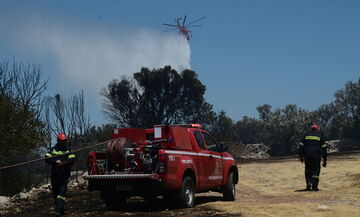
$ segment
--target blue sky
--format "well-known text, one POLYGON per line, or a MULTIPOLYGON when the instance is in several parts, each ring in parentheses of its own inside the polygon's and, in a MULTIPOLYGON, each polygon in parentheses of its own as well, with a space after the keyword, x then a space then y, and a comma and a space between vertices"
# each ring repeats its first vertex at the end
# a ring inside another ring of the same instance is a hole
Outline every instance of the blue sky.
POLYGON ((164 63, 179 64, 177 68, 187 66, 187 58, 190 58, 191 68, 198 73, 200 79, 207 87, 206 98, 214 107, 216 111, 225 110, 229 116, 235 120, 241 119, 245 115, 257 118, 256 106, 269 103, 273 108, 282 107, 288 104, 296 104, 301 108, 312 110, 323 104, 331 102, 335 91, 343 87, 346 81, 356 81, 360 76, 360 1, 330 1, 257 0, 246 1, 4 1, 0 1, 0 59, 14 59, 42 65, 44 75, 50 77, 49 95, 58 92, 70 95, 84 88, 92 121, 98 124, 106 122, 101 111, 101 98, 97 93, 113 78, 118 78, 123 74, 129 75, 139 70, 142 63, 158 68, 164 63), (200 23, 204 27, 193 29, 193 37, 188 44, 178 39, 178 35, 159 33, 166 28, 161 23, 171 23, 174 18, 186 15, 190 21, 203 16, 208 16, 200 23), (95 68, 98 75, 89 72, 95 68), (131 67, 124 66, 131 62, 131 67), (89 71, 88 75, 82 71, 89 71))

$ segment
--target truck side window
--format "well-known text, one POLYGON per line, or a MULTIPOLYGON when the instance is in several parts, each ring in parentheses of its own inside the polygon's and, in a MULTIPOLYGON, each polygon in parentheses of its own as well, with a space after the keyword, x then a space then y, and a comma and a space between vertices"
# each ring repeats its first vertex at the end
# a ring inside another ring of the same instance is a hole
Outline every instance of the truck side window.
POLYGON ((203 149, 205 149, 205 145, 202 137, 199 131, 195 131, 194 134, 195 137, 199 147, 203 149))
POLYGON ((207 134, 206 133, 202 133, 203 136, 205 140, 206 144, 206 149, 210 151, 218 152, 217 145, 215 141, 207 134))

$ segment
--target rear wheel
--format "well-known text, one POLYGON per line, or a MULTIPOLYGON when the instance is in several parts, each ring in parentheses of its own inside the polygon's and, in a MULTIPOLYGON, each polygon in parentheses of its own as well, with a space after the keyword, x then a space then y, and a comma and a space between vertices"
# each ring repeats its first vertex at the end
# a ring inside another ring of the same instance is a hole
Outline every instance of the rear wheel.
POLYGON ((122 196, 120 192, 102 191, 101 192, 101 198, 103 199, 108 210, 117 211, 124 209, 126 205, 126 197, 122 196))
POLYGON ((195 196, 195 189, 193 181, 191 177, 185 177, 183 180, 182 187, 179 193, 178 198, 181 206, 186 208, 190 208, 194 206, 195 196))
POLYGON ((223 189, 223 197, 225 201, 233 201, 235 200, 235 196, 236 192, 234 178, 234 174, 235 173, 231 172, 228 177, 227 183, 226 184, 223 189))

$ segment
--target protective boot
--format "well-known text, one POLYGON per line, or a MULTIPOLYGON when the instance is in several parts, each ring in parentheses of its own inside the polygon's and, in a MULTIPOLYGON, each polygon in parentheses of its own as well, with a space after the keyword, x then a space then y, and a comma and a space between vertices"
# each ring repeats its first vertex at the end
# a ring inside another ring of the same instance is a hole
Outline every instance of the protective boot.
POLYGON ((312 177, 312 190, 314 191, 318 191, 319 189, 318 188, 319 178, 317 177, 312 177))
POLYGON ((312 177, 310 172, 307 168, 305 171, 306 190, 309 191, 311 190, 312 181, 312 177))
POLYGON ((56 216, 62 216, 64 214, 65 198, 65 197, 59 195, 57 199, 55 211, 56 211, 56 216))

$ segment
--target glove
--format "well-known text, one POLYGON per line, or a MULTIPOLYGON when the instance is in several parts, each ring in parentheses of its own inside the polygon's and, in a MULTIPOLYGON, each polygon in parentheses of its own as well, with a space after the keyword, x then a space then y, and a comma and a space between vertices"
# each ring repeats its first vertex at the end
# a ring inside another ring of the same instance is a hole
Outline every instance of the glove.
POLYGON ((64 164, 62 161, 58 160, 55 162, 57 163, 56 167, 59 168, 63 166, 64 164))
POLYGON ((304 158, 303 157, 299 157, 301 158, 299 159, 302 164, 304 162, 304 158))
POLYGON ((328 166, 327 165, 327 162, 325 160, 322 165, 324 167, 328 166))

